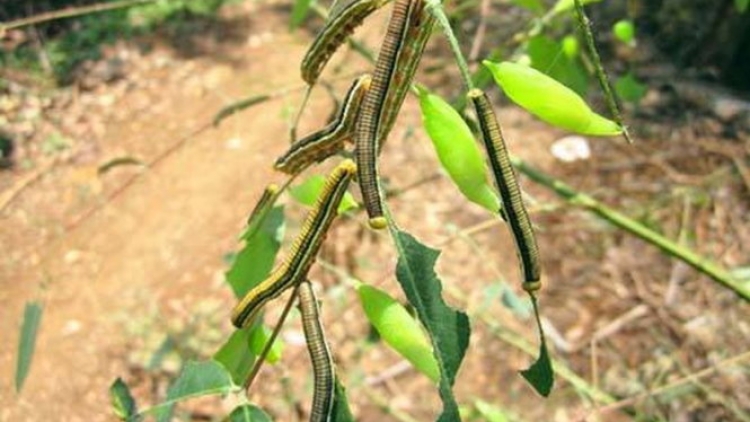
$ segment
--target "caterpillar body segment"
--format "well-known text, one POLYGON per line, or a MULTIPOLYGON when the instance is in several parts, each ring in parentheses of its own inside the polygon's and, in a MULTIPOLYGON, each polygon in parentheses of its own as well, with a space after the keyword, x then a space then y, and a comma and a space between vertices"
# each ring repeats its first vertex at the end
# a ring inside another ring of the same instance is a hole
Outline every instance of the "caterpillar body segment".
POLYGON ((489 159, 492 171, 501 197, 503 216, 510 228, 515 242, 521 265, 524 290, 533 291, 540 289, 541 272, 538 249, 531 222, 523 202, 521 192, 508 152, 502 133, 491 104, 485 93, 477 89, 473 89, 469 92, 468 96, 474 107, 478 118, 483 140, 489 159))
POLYGON ((355 122, 361 108, 362 101, 370 85, 372 79, 370 75, 363 75, 355 80, 348 90, 343 102, 333 122, 324 128, 294 143, 289 150, 277 159, 274 165, 275 169, 291 175, 299 174, 311 165, 321 162, 344 149, 346 142, 352 140, 355 122))
POLYGON ((323 189, 315 205, 309 212, 301 230, 294 242, 284 262, 268 277, 250 290, 233 309, 231 320, 236 327, 241 328, 250 324, 264 304, 280 295, 287 289, 305 278, 310 267, 315 260, 319 249, 333 220, 336 216, 338 207, 356 170, 356 166, 352 160, 346 160, 332 171, 327 179, 323 189))

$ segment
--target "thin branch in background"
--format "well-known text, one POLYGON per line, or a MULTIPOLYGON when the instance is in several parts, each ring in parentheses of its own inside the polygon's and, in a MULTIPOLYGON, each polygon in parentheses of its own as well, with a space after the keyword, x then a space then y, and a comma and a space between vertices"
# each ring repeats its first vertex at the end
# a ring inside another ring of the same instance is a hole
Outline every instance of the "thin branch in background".
POLYGON ((36 15, 4 23, 0 23, 0 38, 8 30, 14 29, 30 25, 61 19, 74 17, 112 10, 130 7, 142 4, 150 3, 157 0, 123 0, 118 1, 71 8, 41 13, 36 15))
POLYGON ((487 17, 489 14, 491 7, 491 0, 481 0, 479 19, 480 19, 478 25, 470 51, 468 59, 469 63, 471 63, 470 68, 471 72, 476 72, 479 65, 478 61, 486 31, 487 23, 487 17))

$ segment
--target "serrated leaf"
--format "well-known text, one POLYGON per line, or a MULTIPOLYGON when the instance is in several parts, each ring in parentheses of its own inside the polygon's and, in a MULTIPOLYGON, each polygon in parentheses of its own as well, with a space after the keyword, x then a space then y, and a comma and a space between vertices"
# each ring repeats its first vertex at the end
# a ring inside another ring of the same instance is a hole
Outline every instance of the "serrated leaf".
POLYGON ((118 377, 111 386, 109 390, 114 413, 121 420, 129 422, 139 420, 137 416, 137 405, 127 385, 118 377))
POLYGON ((271 417, 261 409, 256 406, 249 404, 244 404, 235 408, 225 420, 227 422, 273 422, 271 417))
POLYGON ((290 19, 290 29, 294 30, 303 22, 309 11, 313 0, 295 0, 292 11, 290 19))
POLYGON ((267 277, 271 270, 280 247, 284 228, 284 217, 283 206, 275 206, 270 210, 254 235, 246 240, 245 245, 235 257, 232 265, 226 274, 226 278, 236 297, 240 298, 248 291, 267 277))
MULTIPOLYGON (((298 185, 292 187, 289 190, 290 195, 298 202, 303 205, 310 207, 314 206, 325 184, 325 177, 321 175, 315 175, 310 177, 298 185)), ((337 214, 341 214, 351 209, 358 208, 357 202, 349 192, 346 192, 337 210, 337 214)))
POLYGON ((168 390, 166 400, 162 403, 147 410, 148 413, 156 413, 156 421, 163 422, 168 420, 172 408, 177 402, 200 396, 222 394, 226 394, 237 389, 233 382, 230 374, 221 363, 212 360, 197 362, 191 360, 187 363, 178 377, 168 390))
POLYGON ((485 66, 489 68, 498 84, 512 101, 546 122, 561 128, 578 133, 599 136, 614 136, 622 133, 622 128, 614 122, 592 111, 581 97, 567 87, 548 76, 530 67, 510 62, 495 63, 484 61, 485 66))
POLYGON ((43 309, 39 303, 35 302, 28 302, 25 307, 19 340, 17 360, 15 375, 15 388, 18 393, 21 390, 26 379, 32 362, 35 349, 36 340, 43 309))
POLYGON ((484 159, 470 129, 457 111, 441 98, 420 87, 419 95, 423 124, 436 151, 441 164, 455 184, 466 198, 494 214, 500 207, 499 200, 487 181, 487 171, 484 159))
POLYGON ((357 289, 362 306, 368 319, 383 340, 421 372, 437 383, 440 378, 440 373, 433 353, 432 346, 422 330, 421 326, 401 304, 386 293, 369 285, 359 284, 357 289))
POLYGON ((420 320, 429 334, 441 374, 439 389, 440 396, 443 403, 443 410, 437 421, 442 422, 454 422, 460 420, 459 410, 452 389, 456 375, 466 351, 469 342, 470 328, 468 318, 465 313, 450 308, 441 297, 442 285, 434 270, 434 266, 440 251, 426 247, 409 234, 391 226, 392 234, 399 256, 396 272, 397 278, 409 302, 416 310, 420 320))

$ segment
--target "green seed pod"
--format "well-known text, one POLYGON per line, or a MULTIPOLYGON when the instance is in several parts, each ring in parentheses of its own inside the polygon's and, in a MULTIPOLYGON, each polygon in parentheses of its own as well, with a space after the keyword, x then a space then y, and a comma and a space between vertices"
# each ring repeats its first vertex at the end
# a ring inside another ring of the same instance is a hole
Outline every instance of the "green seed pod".
POLYGON ((357 288, 362 306, 368 319, 378 332, 383 340, 402 356, 410 362, 414 367, 436 383, 440 380, 440 372, 431 345, 420 325, 407 311, 403 306, 383 291, 364 284, 359 284, 357 288))
POLYGON ((622 133, 622 128, 614 122, 592 111, 581 97, 567 87, 546 75, 532 68, 514 63, 509 62, 495 63, 488 61, 483 61, 484 65, 491 71, 496 82, 511 100, 542 120, 560 128, 582 134, 598 136, 614 136, 622 133))
POLYGON ((629 45, 633 45, 635 41, 635 28, 633 22, 629 20, 620 20, 613 25, 612 30, 616 38, 625 44, 629 45))
POLYGON ((576 58, 579 54, 580 50, 580 46, 577 37, 571 35, 567 35, 569 36, 564 37, 561 43, 562 45, 562 49, 564 53, 568 58, 572 59, 576 58))
POLYGON ((441 98, 420 87, 418 87, 423 124, 434 146, 441 164, 455 184, 466 198, 493 213, 497 212, 500 207, 499 200, 487 181, 487 172, 484 160, 477 144, 470 130, 457 111, 441 98))

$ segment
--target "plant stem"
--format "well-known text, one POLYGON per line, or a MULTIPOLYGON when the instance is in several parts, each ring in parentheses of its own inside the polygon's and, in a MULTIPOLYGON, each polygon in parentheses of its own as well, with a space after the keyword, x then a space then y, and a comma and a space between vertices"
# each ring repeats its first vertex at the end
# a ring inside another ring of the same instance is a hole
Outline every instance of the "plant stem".
POLYGON ((604 93, 609 111, 616 123, 622 128, 623 134, 628 143, 632 143, 632 139, 629 134, 626 127, 623 123, 622 117, 613 92, 607 75, 604 69, 594 41, 593 34, 590 25, 590 21, 586 15, 580 0, 574 0, 576 16, 581 28, 589 53, 592 57, 596 75, 601 88, 604 93))
POLYGON ((153 2, 156 0, 123 0, 109 3, 102 3, 79 7, 74 7, 42 13, 32 16, 4 23, 0 23, 0 35, 8 30, 39 23, 60 19, 79 16, 133 6, 153 2))
POLYGON ((744 300, 750 302, 750 287, 745 286, 736 280, 724 269, 717 264, 705 258, 667 238, 653 231, 640 223, 621 213, 601 203, 590 196, 576 191, 571 187, 561 181, 554 178, 531 166, 519 158, 511 156, 511 161, 516 168, 534 181, 552 190, 570 203, 584 208, 606 220, 612 224, 636 236, 657 247, 667 254, 683 261, 698 271, 707 275, 715 281, 730 289, 744 300))
POLYGON ((471 75, 466 61, 461 52, 460 47, 446 15, 440 1, 438 0, 427 0, 427 6, 430 12, 435 18, 443 33, 448 41, 460 72, 462 78, 466 87, 466 92, 467 92, 474 88, 471 75))

